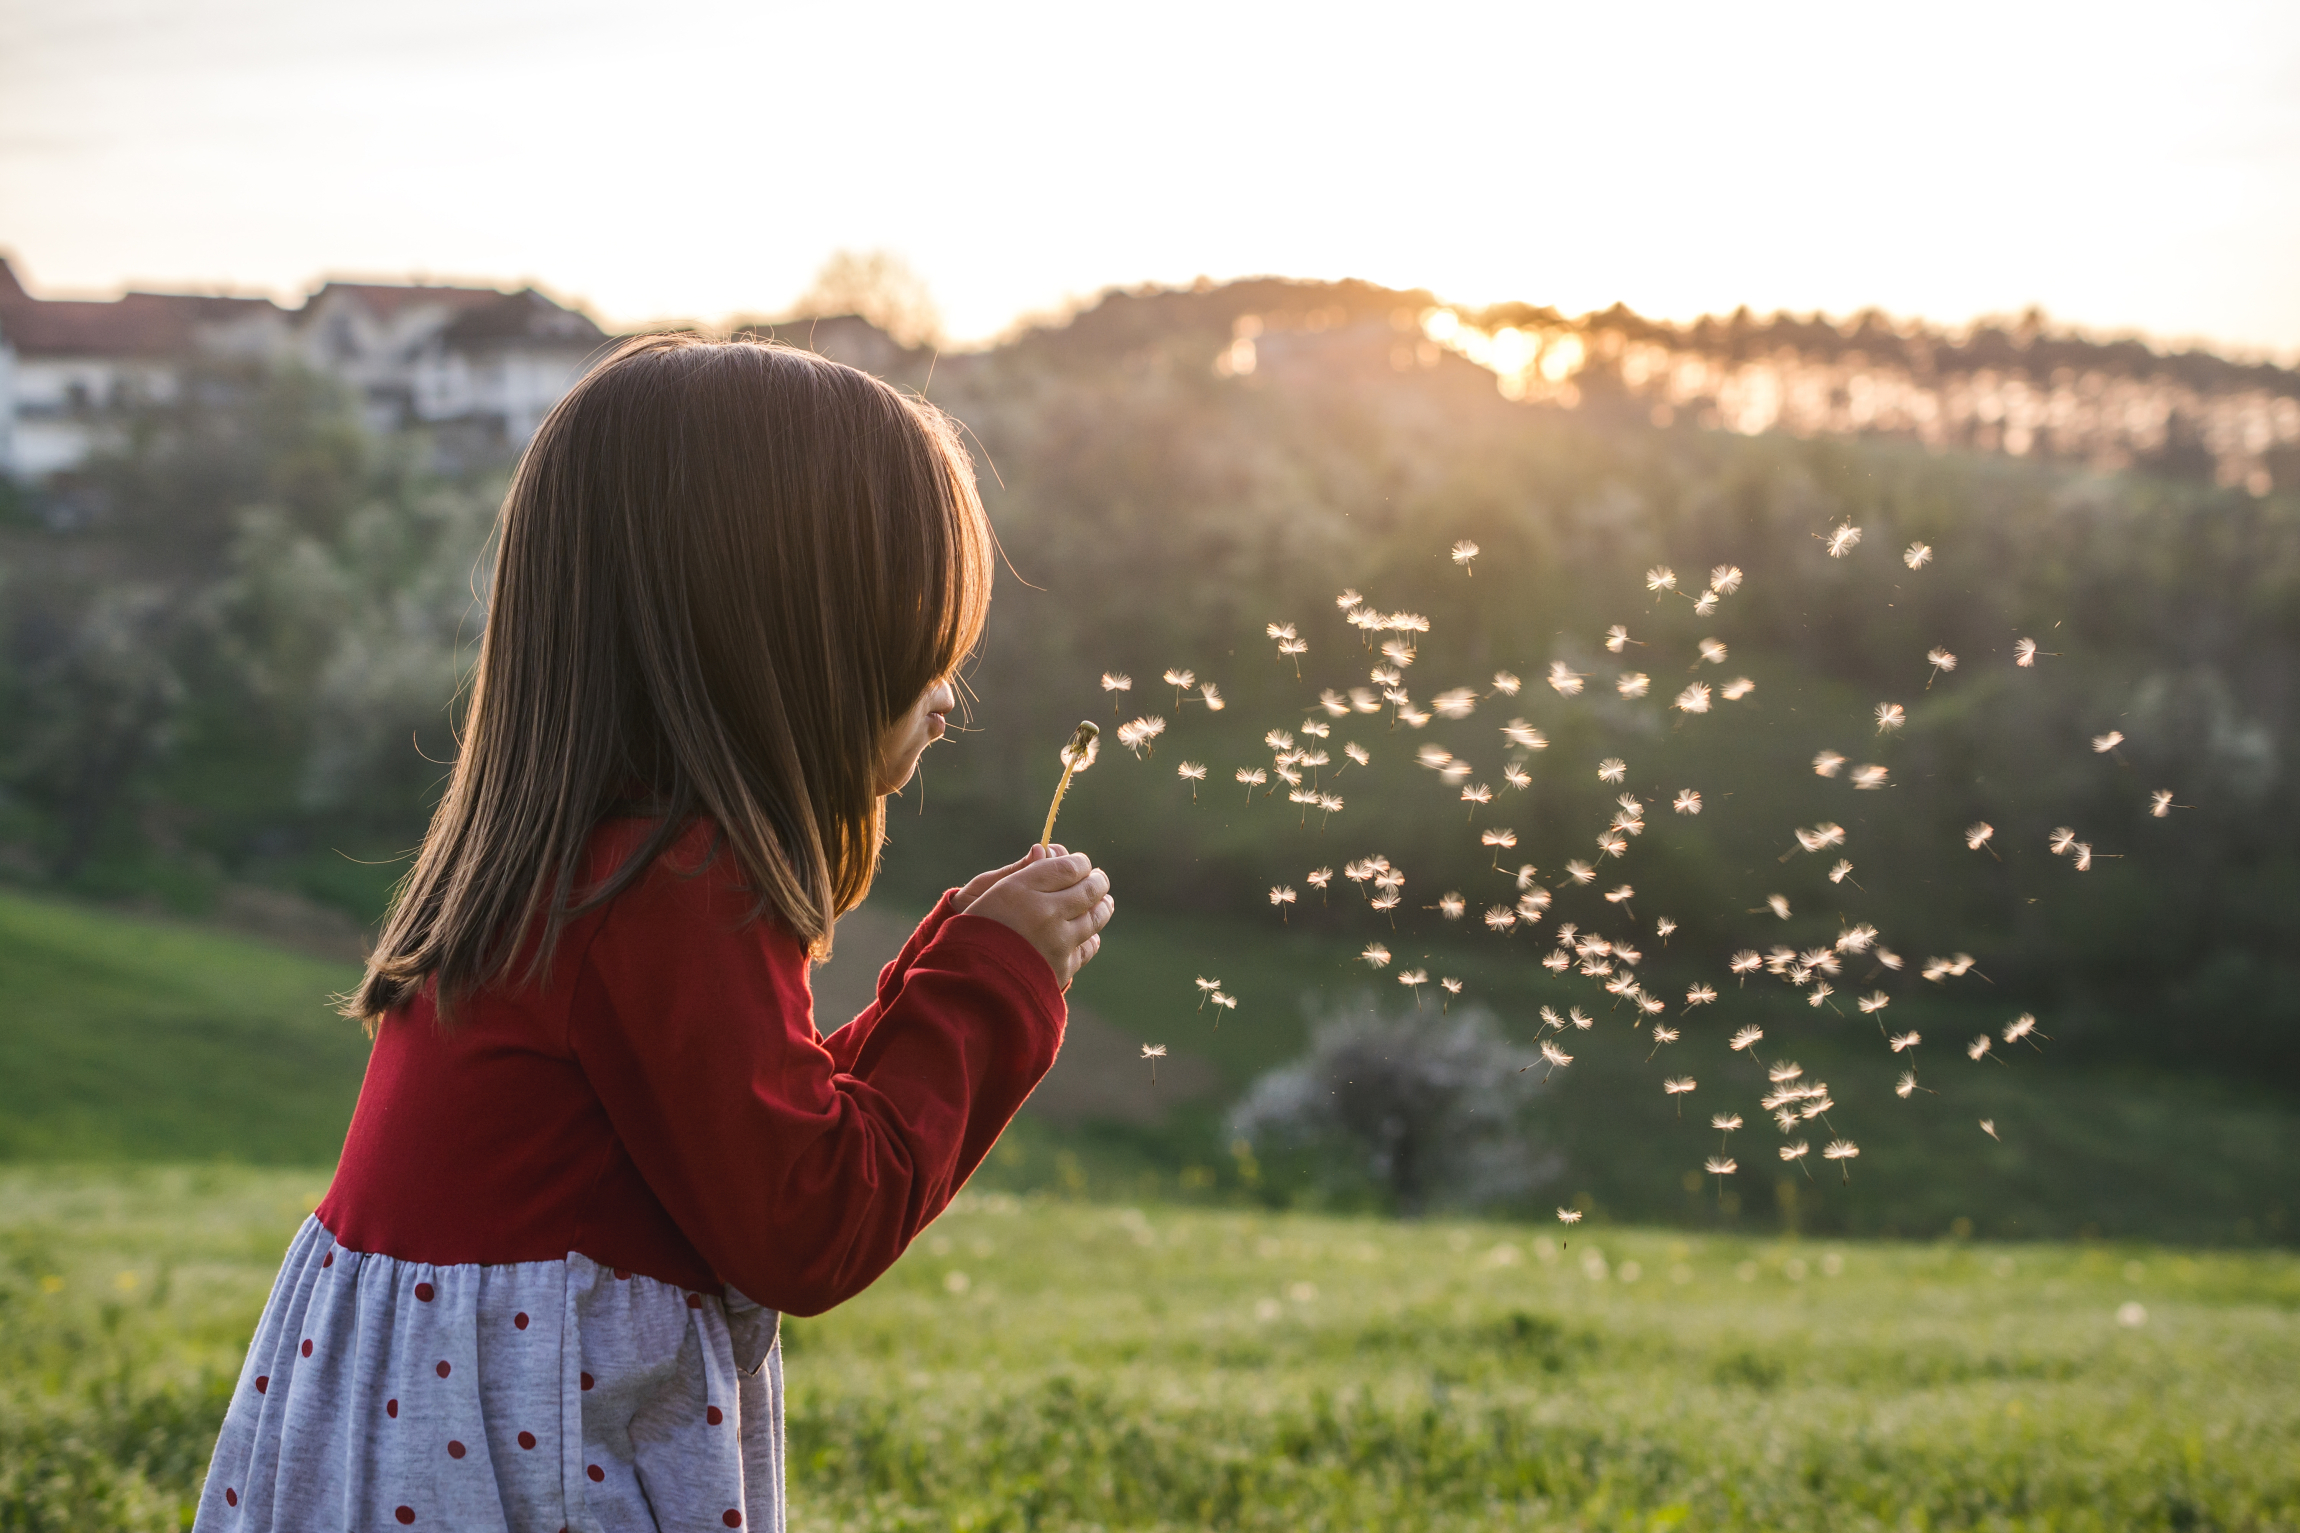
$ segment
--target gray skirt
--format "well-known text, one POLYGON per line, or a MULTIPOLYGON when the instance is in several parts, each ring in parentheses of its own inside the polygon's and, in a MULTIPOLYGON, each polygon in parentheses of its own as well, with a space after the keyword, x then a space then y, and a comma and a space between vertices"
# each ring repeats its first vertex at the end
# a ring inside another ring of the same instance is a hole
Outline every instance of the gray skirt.
POLYGON ((733 1292, 699 1293, 603 1267, 574 1252, 561 1261, 437 1266, 347 1250, 313 1217, 292 1242, 253 1340, 214 1453, 195 1523, 196 1533, 419 1528, 537 1533, 713 1528, 784 1529, 784 1423, 778 1316, 733 1292))

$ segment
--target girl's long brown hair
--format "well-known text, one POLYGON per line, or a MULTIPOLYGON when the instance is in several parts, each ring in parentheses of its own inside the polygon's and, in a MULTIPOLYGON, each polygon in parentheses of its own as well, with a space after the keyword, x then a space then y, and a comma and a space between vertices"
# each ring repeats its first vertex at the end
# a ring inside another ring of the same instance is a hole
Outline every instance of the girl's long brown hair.
POLYGON ((989 602, 991 542, 968 459, 947 416, 867 374, 785 346, 655 335, 626 342, 558 403, 525 453, 503 508, 487 624, 452 779, 347 1012, 371 1023, 434 983, 441 1016, 474 987, 543 974, 566 922, 618 894, 697 819, 710 821, 762 904, 822 955, 835 919, 867 893, 884 829, 876 757, 881 733, 974 646, 989 602), (574 886, 593 827, 618 809, 660 817, 657 827, 608 879, 580 891, 574 886))

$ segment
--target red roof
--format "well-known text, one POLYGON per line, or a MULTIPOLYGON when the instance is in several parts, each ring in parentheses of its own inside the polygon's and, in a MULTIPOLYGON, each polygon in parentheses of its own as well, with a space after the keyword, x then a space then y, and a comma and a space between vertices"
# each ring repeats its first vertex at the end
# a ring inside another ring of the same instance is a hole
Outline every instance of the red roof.
POLYGON ((193 348, 193 330, 196 325, 228 322, 256 312, 277 310, 269 299, 132 292, 111 301, 41 300, 27 293, 4 257, 0 257, 0 332, 22 353, 102 356, 172 357, 193 348))

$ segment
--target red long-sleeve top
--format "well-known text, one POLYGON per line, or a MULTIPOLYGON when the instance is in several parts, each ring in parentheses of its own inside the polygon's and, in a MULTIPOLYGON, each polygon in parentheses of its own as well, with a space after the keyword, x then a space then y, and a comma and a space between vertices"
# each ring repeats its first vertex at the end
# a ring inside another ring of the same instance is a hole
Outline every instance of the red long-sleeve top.
MULTIPOLYGON (((954 912, 947 893, 880 976, 875 1003, 826 1039, 814 1027, 804 945, 774 917, 758 918, 731 854, 712 855, 712 828, 698 824, 614 901, 568 925, 548 976, 528 988, 490 987, 467 999, 444 1031, 427 996, 389 1014, 380 1027, 340 1164, 317 1217, 347 1247, 430 1264, 544 1262, 572 1253, 694 1290, 732 1286, 758 1303, 799 1316, 818 1314, 866 1288, 947 1204, 1054 1061, 1067 1014, 1050 966, 1016 931, 989 919, 954 912)), ((617 819, 593 834, 583 881, 602 880, 645 839, 650 823, 617 819)))

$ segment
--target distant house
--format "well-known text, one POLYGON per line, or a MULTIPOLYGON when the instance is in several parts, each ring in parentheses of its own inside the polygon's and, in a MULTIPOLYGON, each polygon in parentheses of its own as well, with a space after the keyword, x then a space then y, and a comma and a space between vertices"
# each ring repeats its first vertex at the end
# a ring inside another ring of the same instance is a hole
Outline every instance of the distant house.
POLYGON ((5 259, 0 257, 0 474, 31 482, 77 466, 121 427, 137 406, 172 399, 190 363, 236 356, 297 364, 339 380, 353 392, 371 429, 439 428, 462 444, 520 445, 611 339, 590 318, 531 289, 507 293, 493 288, 329 282, 292 311, 265 299, 134 293, 109 301, 45 300, 27 293, 5 259))

